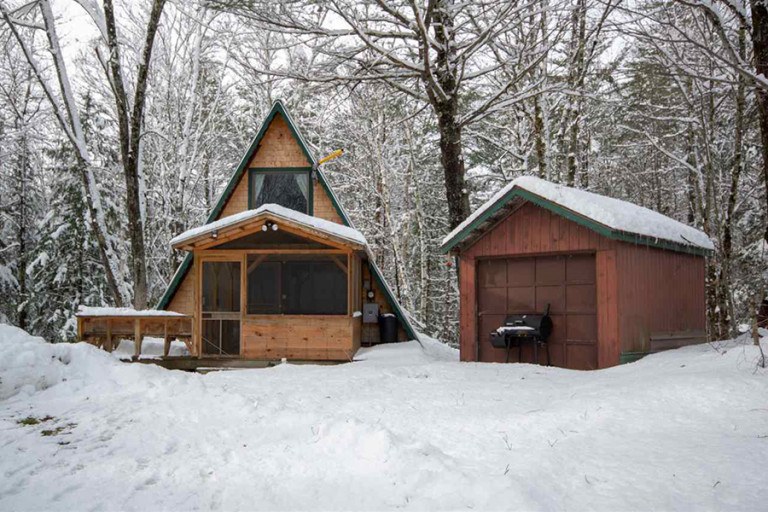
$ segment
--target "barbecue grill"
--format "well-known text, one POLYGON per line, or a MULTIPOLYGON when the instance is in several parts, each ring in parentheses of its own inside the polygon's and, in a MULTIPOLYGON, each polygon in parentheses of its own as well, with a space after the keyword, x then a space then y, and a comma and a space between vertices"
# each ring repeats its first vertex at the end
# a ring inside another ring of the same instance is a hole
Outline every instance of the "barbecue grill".
MULTIPOLYGON (((538 364, 538 348, 540 344, 545 345, 554 325, 549 314, 550 306, 548 303, 544 313, 518 314, 507 316, 503 325, 490 333, 490 342, 494 348, 506 348, 506 362, 509 362, 509 354, 512 346, 518 346, 518 361, 521 361, 522 345, 527 344, 532 344, 534 348, 534 356, 536 364, 538 364)), ((547 365, 549 365, 549 350, 547 350, 547 365)))

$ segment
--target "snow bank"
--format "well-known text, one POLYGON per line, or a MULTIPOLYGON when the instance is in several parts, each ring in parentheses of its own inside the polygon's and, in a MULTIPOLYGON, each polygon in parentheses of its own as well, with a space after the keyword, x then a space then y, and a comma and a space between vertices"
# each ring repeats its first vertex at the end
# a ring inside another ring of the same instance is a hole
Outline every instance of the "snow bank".
POLYGON ((20 393, 27 396, 49 388, 66 380, 73 370, 69 367, 75 359, 79 372, 84 364, 93 364, 108 367, 113 364, 105 352, 101 352, 86 344, 50 344, 41 338, 31 336, 21 329, 0 323, 0 400, 6 399, 20 393))
POLYGON ((86 345, 49 345, 14 328, 0 327, 0 371, 5 399, 0 402, 0 475, 0 510, 322 510, 752 510, 764 510, 764 469, 768 454, 768 372, 756 368, 757 349, 746 341, 694 346, 650 356, 634 363, 592 373, 522 364, 459 363, 456 351, 429 339, 361 350, 357 362, 335 366, 283 364, 271 369, 218 372, 202 375, 168 371, 148 365, 120 363, 108 355, 86 345), (40 425, 20 425, 18 420, 28 417, 53 418, 40 425), (5 393, 8 372, 14 375, 10 387, 23 392, 5 393), (38 387, 42 375, 51 377, 38 387))
MULTIPOLYGON (((86 343, 64 343, 52 344, 39 337, 35 337, 16 327, 0 324, 0 400, 8 399, 17 395, 24 397, 34 396, 38 392, 43 391, 65 382, 76 382, 87 387, 103 385, 105 381, 121 382, 126 376, 130 382, 137 377, 136 373, 126 365, 118 361, 106 352, 86 343)), ((150 368, 153 372, 159 368, 150 368)))
POLYGON ((181 313, 171 311, 150 309, 140 310, 124 307, 96 307, 80 306, 75 316, 147 316, 168 317, 187 316, 181 313))
POLYGON ((511 181, 444 238, 441 245, 446 246, 459 234, 515 188, 529 192, 619 232, 641 235, 653 239, 667 240, 679 244, 710 250, 714 249, 713 243, 705 233, 652 210, 624 201, 574 188, 549 182, 532 176, 524 176, 511 181))
POLYGON ((176 236, 170 241, 170 245, 174 246, 203 235, 253 219, 267 213, 274 217, 308 227, 325 233, 332 236, 365 246, 367 242, 363 234, 356 229, 323 219, 301 213, 291 209, 275 204, 265 204, 254 210, 247 210, 186 231, 176 236))
POLYGON ((0 401, 23 391, 27 394, 50 387, 63 380, 63 366, 69 363, 70 355, 69 347, 58 345, 47 344, 42 338, 32 337, 24 331, 15 327, 0 324, 0 401))

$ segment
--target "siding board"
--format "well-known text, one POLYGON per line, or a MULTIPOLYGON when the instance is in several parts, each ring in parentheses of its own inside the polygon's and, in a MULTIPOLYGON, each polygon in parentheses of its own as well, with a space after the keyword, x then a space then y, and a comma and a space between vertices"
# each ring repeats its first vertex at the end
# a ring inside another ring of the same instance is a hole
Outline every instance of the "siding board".
POLYGON ((650 337, 655 336, 657 346, 667 346, 673 343, 664 339, 700 340, 705 328, 705 259, 699 256, 615 241, 530 203, 525 203, 488 230, 460 254, 460 344, 462 361, 476 360, 478 337, 478 321, 476 307, 476 262, 478 258, 586 252, 594 252, 596 256, 598 319, 598 359, 600 368, 618 364, 622 352, 650 351, 650 337))

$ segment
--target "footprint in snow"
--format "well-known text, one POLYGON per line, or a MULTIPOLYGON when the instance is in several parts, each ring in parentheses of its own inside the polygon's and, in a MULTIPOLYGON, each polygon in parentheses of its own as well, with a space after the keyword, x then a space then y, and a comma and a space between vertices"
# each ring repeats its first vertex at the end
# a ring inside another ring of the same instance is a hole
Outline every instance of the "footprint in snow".
POLYGON ((152 475, 136 485, 134 488, 136 491, 140 491, 157 484, 159 480, 157 474, 152 475))
POLYGON ((178 441, 174 440, 172 440, 172 441, 168 443, 164 451, 164 455, 170 455, 178 451, 178 445, 179 445, 178 441))
POLYGON ((75 484, 67 487, 58 492, 51 497, 52 501, 58 501, 69 494, 77 491, 81 489, 82 485, 80 484, 75 484))

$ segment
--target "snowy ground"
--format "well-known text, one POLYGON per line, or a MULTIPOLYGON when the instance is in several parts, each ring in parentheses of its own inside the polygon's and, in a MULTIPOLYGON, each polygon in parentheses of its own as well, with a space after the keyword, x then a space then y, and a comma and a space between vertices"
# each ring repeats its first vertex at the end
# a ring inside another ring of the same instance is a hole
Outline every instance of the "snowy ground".
POLYGON ((87 345, 49 345, 12 327, 0 325, 0 510, 372 509, 677 510, 765 510, 768 504, 765 479, 768 456, 768 372, 755 369, 756 347, 731 343, 716 350, 706 344, 652 356, 638 362, 599 372, 578 372, 532 365, 458 364, 456 352, 436 343, 392 345, 360 352, 358 362, 334 367, 284 365, 272 369, 232 371, 202 375, 168 371, 154 366, 125 364, 87 345))

